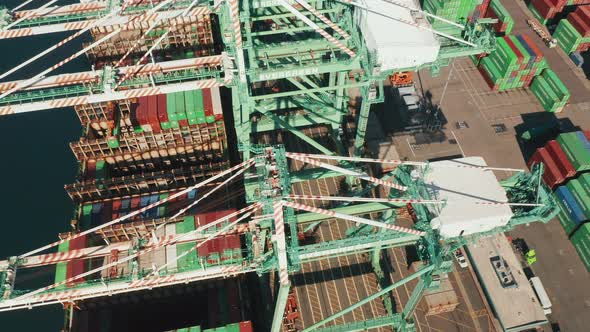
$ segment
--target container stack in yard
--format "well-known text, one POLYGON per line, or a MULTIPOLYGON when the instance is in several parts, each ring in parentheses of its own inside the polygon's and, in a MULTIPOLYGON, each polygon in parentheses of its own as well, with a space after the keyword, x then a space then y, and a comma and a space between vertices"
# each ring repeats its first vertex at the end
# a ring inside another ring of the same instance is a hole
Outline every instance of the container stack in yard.
POLYGON ((485 17, 488 18, 496 19, 499 21, 493 25, 494 29, 498 34, 510 34, 512 30, 514 25, 514 21, 512 17, 506 9, 499 0, 492 0, 487 11, 485 13, 485 17))
POLYGON ((560 112, 569 100, 570 94, 567 88, 557 76, 554 71, 549 68, 543 54, 527 35, 509 35, 496 38, 497 49, 488 55, 484 55, 477 57, 472 57, 484 79, 493 91, 504 91, 529 87, 546 111, 551 112, 560 112))
POLYGON ((558 45, 562 48, 565 53, 569 55, 575 52, 586 52, 590 47, 590 6, 579 6, 564 19, 560 20, 552 36, 557 40, 558 45))
POLYGON ((545 24, 551 19, 561 12, 567 4, 567 0, 531 0, 528 6, 529 9, 533 15, 540 23, 545 24))
POLYGON ((530 89, 540 102, 544 109, 549 112, 560 112, 569 100, 570 94, 567 88, 551 68, 546 68, 541 73, 541 74, 534 77, 531 86, 530 84, 530 89))
POLYGON ((497 91, 503 91, 517 88, 528 87, 531 83, 535 75, 538 75, 543 69, 547 68, 547 64, 542 53, 526 35, 496 37, 496 50, 480 60, 478 67, 482 75, 492 90, 497 91))
MULTIPOLYGON (((422 0, 422 9, 434 15, 456 22, 463 21, 469 17, 474 10, 480 3, 476 0, 422 0)), ((429 17, 427 18, 431 24, 433 29, 453 35, 460 36, 462 31, 461 29, 457 27, 429 17)))
POLYGON ((556 140, 551 140, 544 147, 538 148, 526 164, 531 168, 541 162, 544 166, 543 182, 554 190, 553 195, 560 208, 558 218, 565 232, 569 236, 571 241, 586 267, 590 272, 590 213, 590 131, 579 131, 559 134, 556 140))

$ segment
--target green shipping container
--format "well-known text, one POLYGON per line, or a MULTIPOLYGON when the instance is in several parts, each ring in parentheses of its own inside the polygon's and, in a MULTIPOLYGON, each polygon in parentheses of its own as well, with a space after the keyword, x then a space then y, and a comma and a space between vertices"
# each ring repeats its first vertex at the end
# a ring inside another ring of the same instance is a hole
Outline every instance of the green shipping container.
MULTIPOLYGON (((188 254, 182 257, 177 260, 177 266, 180 271, 194 269, 200 266, 199 261, 197 255, 197 250, 193 250, 188 254)), ((195 230, 194 216, 185 216, 182 222, 175 223, 176 234, 184 234, 195 230)), ((184 243, 176 245, 177 255, 178 256, 185 253, 193 248, 197 244, 193 242, 194 243, 184 243)))
POLYGON ((240 327, 239 323, 234 323, 226 326, 227 330, 227 332, 240 332, 240 327))
POLYGON ((169 121, 172 121, 177 120, 176 117, 176 98, 175 93, 171 93, 166 95, 167 113, 169 121))
MULTIPOLYGON (((57 263, 56 266, 56 272, 54 282, 57 283, 66 280, 67 276, 67 262, 63 262, 61 263, 57 263)), ((58 248, 58 252, 65 252, 69 251, 69 242, 70 241, 59 244, 58 248)), ((57 290, 64 289, 66 285, 62 285, 55 288, 57 290)))
POLYGON ((582 211, 586 217, 586 218, 590 218, 590 197, 588 193, 583 187, 581 183, 576 179, 572 179, 565 185, 570 191, 574 197, 578 204, 582 209, 582 211))
POLYGON ((559 78, 555 72, 549 68, 542 70, 541 76, 544 78, 551 88, 557 95, 560 101, 565 101, 569 100, 570 96, 569 90, 567 88, 559 78))
POLYGON ((577 171, 582 171, 590 169, 590 151, 586 150, 582 143, 577 136, 576 133, 564 133, 557 136, 557 141, 576 170, 577 171))
POLYGON ((569 215, 565 206, 561 203, 560 199, 555 196, 554 197, 554 198, 558 205, 560 209, 560 211, 557 216, 559 221, 563 228, 565 232, 568 237, 574 231, 577 226, 575 222, 573 221, 569 215))
POLYGON ((589 272, 590 272, 590 223, 586 223, 579 227, 577 231, 571 236, 571 241, 577 252, 580 258, 589 272))
POLYGON ((176 111, 175 109, 176 115, 176 120, 183 120, 187 118, 186 114, 185 99, 185 92, 177 92, 176 94, 175 92, 176 106, 176 111))

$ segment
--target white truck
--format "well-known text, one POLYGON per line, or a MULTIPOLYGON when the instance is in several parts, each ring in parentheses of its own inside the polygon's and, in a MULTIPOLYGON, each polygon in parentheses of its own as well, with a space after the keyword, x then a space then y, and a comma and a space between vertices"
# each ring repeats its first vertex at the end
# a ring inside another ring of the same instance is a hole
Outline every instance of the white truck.
POLYGON ((552 313, 551 308, 552 308, 552 304, 546 291, 539 277, 533 277, 529 279, 530 282, 532 287, 536 294, 540 304, 546 316, 552 313))

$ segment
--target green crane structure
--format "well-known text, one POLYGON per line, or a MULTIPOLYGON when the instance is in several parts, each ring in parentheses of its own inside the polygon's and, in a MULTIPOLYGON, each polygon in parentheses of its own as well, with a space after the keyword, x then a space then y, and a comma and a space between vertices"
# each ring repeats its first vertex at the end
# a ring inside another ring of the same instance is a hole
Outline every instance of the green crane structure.
MULTIPOLYGON (((0 87, 0 115, 55 107, 100 101, 121 99, 133 95, 149 95, 214 86, 225 86, 231 89, 233 119, 244 162, 216 176, 215 180, 234 173, 222 186, 254 166, 256 172, 245 180, 247 207, 235 213, 236 222, 225 216, 212 224, 222 226, 221 230, 208 226, 168 239, 159 239, 155 233, 143 234, 134 242, 112 244, 64 253, 39 255, 43 251, 104 227, 122 222, 131 217, 126 216, 0 263, 0 312, 56 303, 72 302, 89 298, 256 272, 268 288, 267 275, 275 273, 278 291, 266 313, 270 331, 279 332, 291 283, 289 276, 300 271, 302 263, 359 253, 371 253, 377 274, 381 250, 415 244, 424 267, 408 277, 390 284, 381 283, 381 291, 308 327, 304 331, 355 331, 392 325, 398 331, 414 330, 413 312, 425 289, 438 287, 436 276, 452 270, 451 254, 458 248, 478 237, 509 230, 518 225, 537 221, 548 222, 557 212, 557 207, 547 189, 539 181, 542 168, 530 174, 521 172, 502 182, 514 214, 508 225, 483 233, 444 239, 430 226, 431 216, 427 204, 446 204, 430 197, 422 179, 429 170, 428 164, 400 163, 392 174, 377 180, 366 173, 360 158, 340 159, 337 165, 319 162, 317 158, 286 152, 282 146, 260 146, 253 143, 253 135, 269 131, 287 130, 326 156, 348 156, 338 134, 349 111, 350 91, 357 88, 361 95, 353 156, 362 157, 370 106, 384 101, 384 80, 394 72, 429 68, 435 74, 453 58, 493 51, 495 40, 487 25, 492 21, 484 19, 464 24, 463 42, 442 35, 438 61, 412 68, 381 70, 375 50, 369 49, 355 19, 359 5, 348 1, 227 0, 207 2, 199 6, 218 16, 223 53, 201 61, 168 61, 169 71, 154 73, 144 68, 111 68, 75 79, 41 76, 38 81, 14 82, 0 87), (224 261, 201 262, 186 271, 163 266, 145 270, 138 268, 141 256, 172 244, 194 242, 200 245, 230 230, 243 235, 248 247, 243 254, 224 261), (109 255, 114 246, 129 253, 126 257, 69 279, 31 292, 14 291, 15 278, 21 269, 109 255), (356 177, 367 182, 363 190, 339 198, 343 204, 331 209, 314 208, 297 202, 300 198, 290 192, 293 183, 334 176, 356 177), (394 312, 390 305, 386 316, 334 326, 325 326, 332 321, 414 279, 419 280, 402 312, 394 312), (349 230, 347 238, 303 245, 297 239, 299 225, 316 224, 332 218, 352 220, 360 225, 349 230), (303 133, 302 128, 320 124, 329 126, 337 151, 332 151, 303 133), (418 221, 409 229, 396 225, 393 209, 412 204, 418 221), (88 279, 102 270, 124 263, 129 264, 129 274, 116 278, 88 279), (312 170, 289 172, 288 159, 304 161, 319 167, 312 170), (369 199, 365 196, 376 184, 389 187, 387 199, 369 199), (383 213, 379 221, 361 217, 372 213, 383 213), (123 85, 112 83, 129 74, 123 85), (71 282, 84 277, 86 281, 70 286, 71 282), (149 73, 141 77, 132 76, 143 70, 149 73)), ((164 1, 174 4, 173 8, 127 7, 115 0, 82 13, 19 19, 5 19, 2 38, 18 37, 34 27, 37 33, 83 29, 66 23, 96 22, 114 13, 119 16, 156 14, 161 9, 181 11, 194 5, 191 1, 164 1)), ((131 214, 136 214, 162 204, 163 200, 131 214)), ((200 183, 179 192, 183 193, 204 186, 200 183)), ((264 297, 270 305, 271 296, 264 297)))

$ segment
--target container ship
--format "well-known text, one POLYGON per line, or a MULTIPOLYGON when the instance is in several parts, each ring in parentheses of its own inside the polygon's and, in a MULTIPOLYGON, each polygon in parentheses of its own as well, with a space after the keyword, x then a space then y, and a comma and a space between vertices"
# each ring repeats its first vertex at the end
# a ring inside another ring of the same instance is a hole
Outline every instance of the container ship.
MULTIPOLYGON (((417 327, 415 310, 426 293, 424 312, 453 321, 458 299, 449 279, 456 250, 480 237, 501 232, 535 221, 547 222, 558 213, 554 197, 540 181, 542 167, 533 165, 532 173, 489 166, 480 156, 433 163, 399 160, 392 141, 377 143, 368 139, 378 126, 369 126, 370 112, 388 99, 388 82, 401 83, 408 92, 413 83, 409 72, 426 69, 434 76, 453 59, 466 56, 498 67, 507 77, 496 77, 498 89, 521 88, 508 79, 531 82, 526 65, 536 63, 536 52, 507 44, 519 41, 496 36, 493 27, 507 28, 485 14, 490 1, 453 0, 444 5, 428 0, 424 12, 416 1, 367 1, 363 4, 334 1, 149 1, 93 1, 38 10, 12 9, 3 20, 0 40, 63 31, 74 33, 54 47, 58 47, 87 32, 93 37, 80 51, 26 81, 0 82, 0 116, 73 106, 83 128, 81 139, 69 145, 80 165, 75 183, 64 185, 75 206, 70 231, 58 235, 60 240, 0 262, 0 312, 54 304, 64 305, 64 331, 360 331, 412 331, 417 327), (31 291, 19 291, 18 276, 48 265, 56 275, 51 283, 31 291), (84 53, 92 63, 91 71, 50 76, 51 72, 84 53), (387 257, 410 256, 412 269, 394 269, 387 257), (411 284, 413 288, 404 299, 390 292, 411 284), (516 173, 501 182, 491 169, 516 173), (497 38, 505 43, 502 55, 494 55, 497 38), (374 153, 373 144, 395 151, 374 153), (459 192, 470 198, 460 201, 459 192), (452 8, 461 8, 461 18, 452 8)), ((439 114, 426 100, 415 101, 412 113, 439 114)), ((431 131, 433 123, 423 122, 412 130, 431 131)), ((565 102, 553 105, 551 111, 559 111, 565 102)), ((21 67, 17 66, 1 76, 5 77, 21 67)), ((52 52, 50 48, 31 59, 52 52)))

